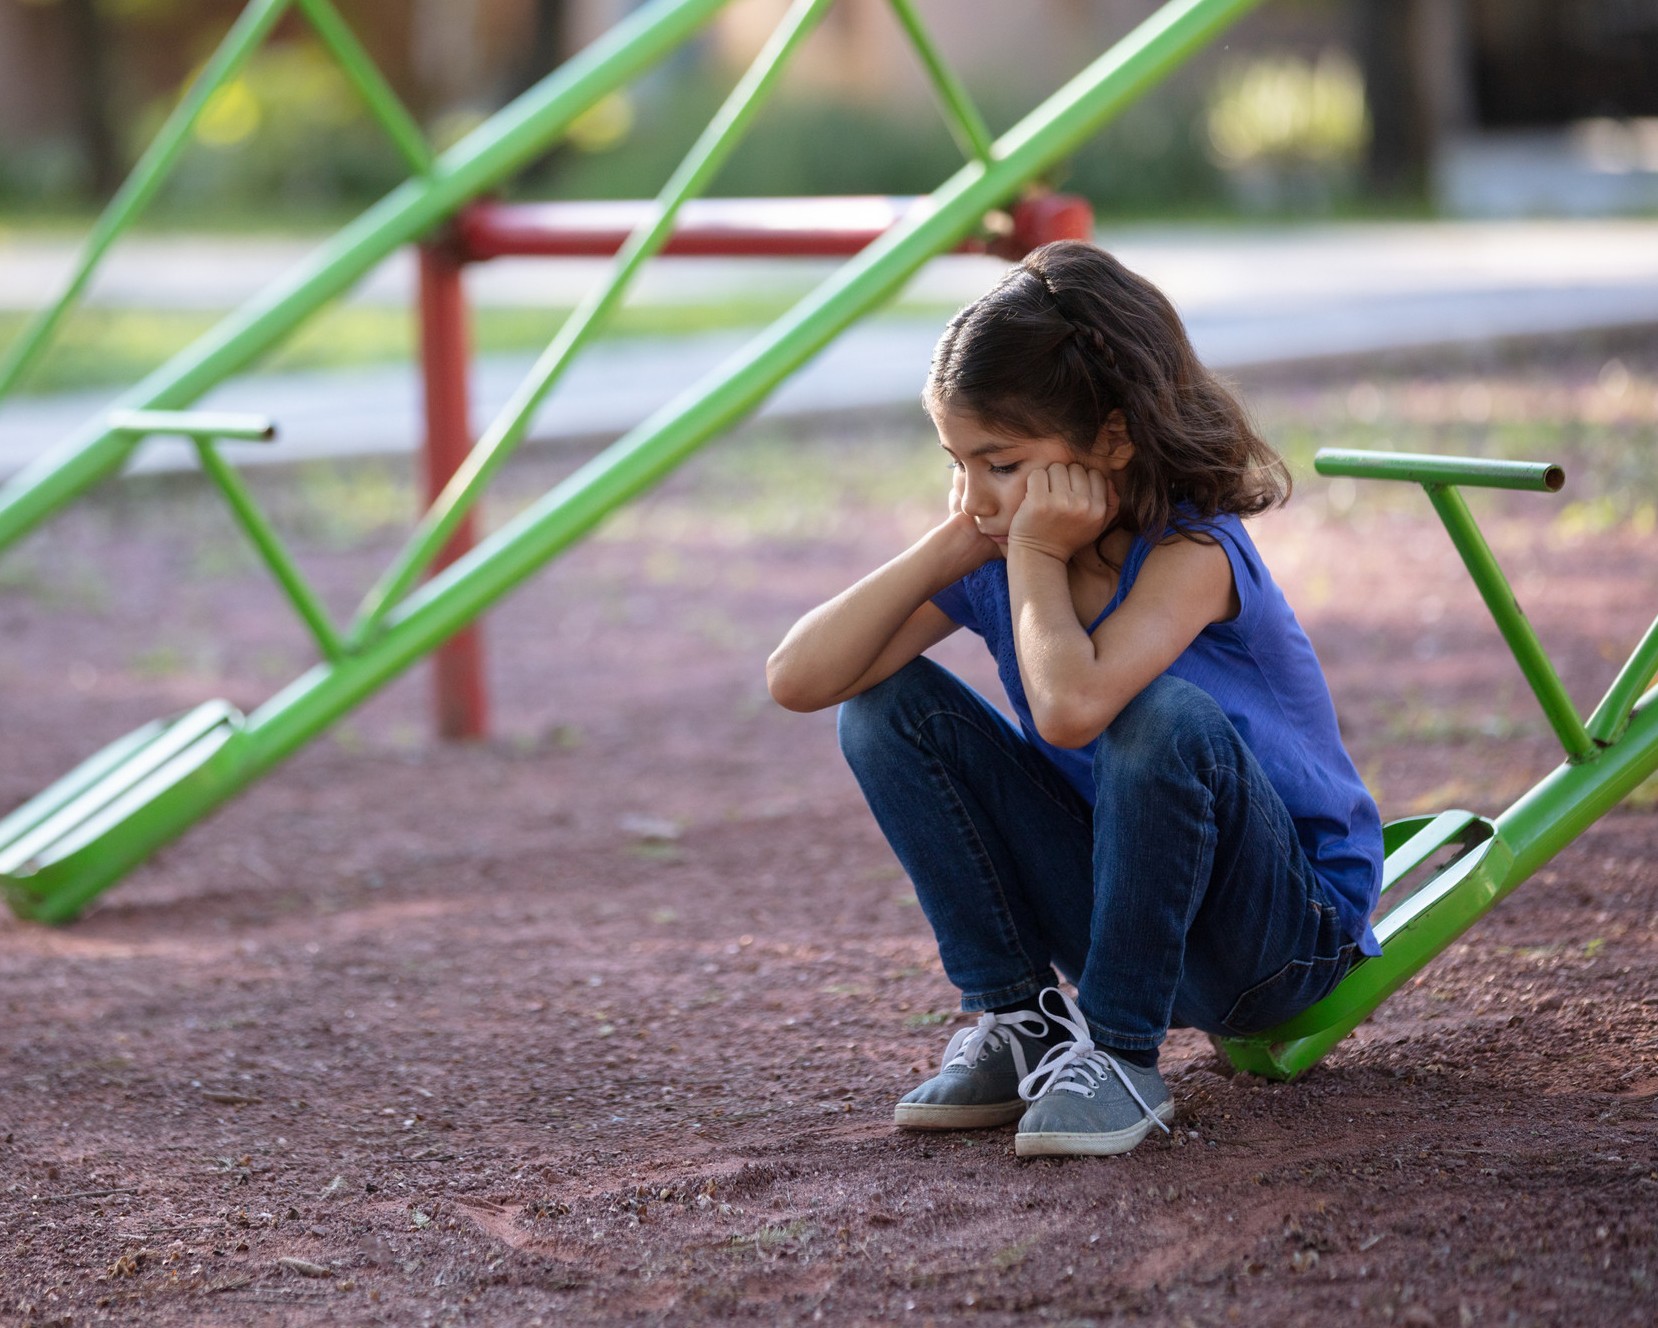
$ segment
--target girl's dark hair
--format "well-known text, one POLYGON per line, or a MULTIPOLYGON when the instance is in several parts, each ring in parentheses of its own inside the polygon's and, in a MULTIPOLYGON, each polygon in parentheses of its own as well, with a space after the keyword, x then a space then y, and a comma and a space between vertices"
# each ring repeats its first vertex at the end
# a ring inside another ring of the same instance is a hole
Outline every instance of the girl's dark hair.
POLYGON ((970 416, 994 432, 1022 438, 1060 437, 1080 454, 1092 453, 1112 411, 1121 411, 1136 452, 1117 478, 1121 525, 1138 533, 1195 533, 1175 510, 1182 505, 1201 523, 1218 514, 1255 515, 1287 500, 1292 485, 1283 458, 1257 433, 1234 393, 1199 362, 1176 310, 1161 292, 1107 253, 1081 241, 1060 241, 1036 249, 989 292, 953 317, 936 347, 924 399, 930 413, 954 412, 970 416))

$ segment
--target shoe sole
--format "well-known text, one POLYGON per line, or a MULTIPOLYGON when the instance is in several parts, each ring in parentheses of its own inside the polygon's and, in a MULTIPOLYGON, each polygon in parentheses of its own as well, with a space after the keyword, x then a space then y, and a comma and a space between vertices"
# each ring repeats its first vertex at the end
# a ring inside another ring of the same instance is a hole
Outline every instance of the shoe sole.
POLYGON ((911 1103, 898 1102, 894 1112, 894 1124, 900 1128, 918 1130, 955 1130, 994 1127, 1014 1123, 1021 1118, 1029 1104, 1021 1099, 1010 1102, 974 1105, 911 1103))
MULTIPOLYGON (((1135 1125, 1115 1132, 1019 1132, 1014 1139, 1016 1156, 1100 1156, 1115 1155, 1129 1151, 1145 1138, 1152 1128, 1150 1120, 1144 1118, 1135 1125)), ((1154 1112, 1157 1119, 1166 1123, 1175 1114, 1172 1100, 1160 1105, 1154 1112)))

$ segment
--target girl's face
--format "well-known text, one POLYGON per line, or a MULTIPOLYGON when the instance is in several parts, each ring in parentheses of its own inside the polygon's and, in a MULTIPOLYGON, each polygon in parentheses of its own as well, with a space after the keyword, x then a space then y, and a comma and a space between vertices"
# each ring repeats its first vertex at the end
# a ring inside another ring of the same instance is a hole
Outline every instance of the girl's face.
POLYGON ((992 432, 973 416, 945 410, 934 420, 941 445, 948 455, 956 506, 973 519, 980 532, 1005 550, 1010 524, 1026 494, 1029 473, 1055 463, 1079 463, 1107 474, 1108 482, 1126 460, 1132 446, 1110 449, 1105 438, 1092 454, 1079 454, 1065 439, 1053 437, 1023 438, 992 432))

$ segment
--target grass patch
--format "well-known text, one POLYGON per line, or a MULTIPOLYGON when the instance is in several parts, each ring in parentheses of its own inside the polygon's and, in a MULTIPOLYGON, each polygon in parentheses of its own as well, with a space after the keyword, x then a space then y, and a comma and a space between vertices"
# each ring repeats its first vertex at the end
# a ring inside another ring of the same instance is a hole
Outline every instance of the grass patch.
MULTIPOLYGON (((77 310, 68 318, 18 389, 20 394, 41 395, 83 389, 134 384, 215 327, 226 315, 224 311, 119 309, 94 306, 77 310)), ((416 326, 411 312, 405 308, 343 304, 321 312, 255 366, 265 372, 286 372, 341 368, 407 361, 416 353, 416 326)), ((764 326, 793 304, 793 291, 780 290, 773 298, 747 297, 707 303, 644 305, 618 311, 601 338, 619 340, 673 336, 764 326)), ((472 310, 473 348, 480 353, 533 353, 544 349, 570 310, 553 306, 524 308, 485 306, 472 310)), ((16 311, 0 311, 0 348, 8 347, 21 335, 32 315, 16 311)))

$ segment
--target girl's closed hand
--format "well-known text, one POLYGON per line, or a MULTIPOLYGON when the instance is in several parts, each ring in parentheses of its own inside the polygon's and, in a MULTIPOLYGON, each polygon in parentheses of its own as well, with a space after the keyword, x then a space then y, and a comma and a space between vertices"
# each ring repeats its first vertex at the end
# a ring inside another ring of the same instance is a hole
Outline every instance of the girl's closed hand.
POLYGON ((1104 472, 1080 463, 1056 463, 1029 472, 1026 494, 1009 526, 1009 543, 1068 562, 1080 550, 1099 538, 1115 511, 1116 495, 1104 472))

